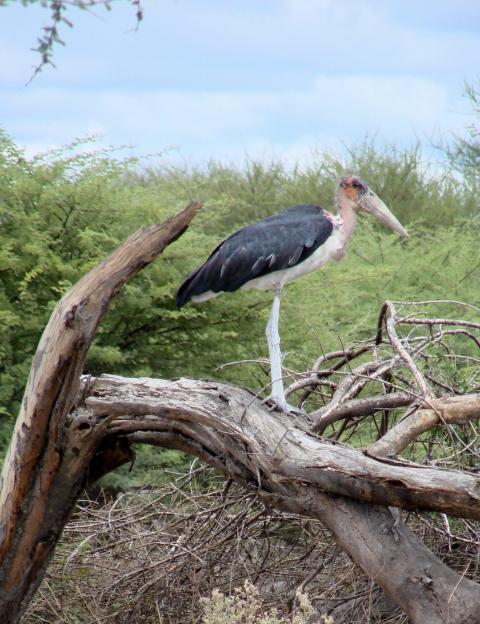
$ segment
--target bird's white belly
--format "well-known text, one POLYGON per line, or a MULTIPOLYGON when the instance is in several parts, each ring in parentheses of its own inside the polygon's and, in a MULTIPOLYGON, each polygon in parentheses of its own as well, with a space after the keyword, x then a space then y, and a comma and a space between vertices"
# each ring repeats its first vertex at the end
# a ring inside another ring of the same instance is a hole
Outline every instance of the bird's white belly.
POLYGON ((314 271, 322 266, 331 259, 339 260, 343 257, 345 244, 342 238, 340 229, 335 229, 325 243, 316 250, 304 261, 297 265, 262 276, 249 281, 241 289, 245 289, 253 288, 262 289, 281 288, 286 284, 302 276, 314 271))

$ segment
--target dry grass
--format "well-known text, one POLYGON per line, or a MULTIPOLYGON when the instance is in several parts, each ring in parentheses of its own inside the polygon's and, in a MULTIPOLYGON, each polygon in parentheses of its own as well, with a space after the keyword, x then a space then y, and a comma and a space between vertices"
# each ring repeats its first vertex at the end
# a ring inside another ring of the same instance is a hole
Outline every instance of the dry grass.
MULTIPOLYGON (((264 612, 276 606, 283 621, 290 622, 295 609, 297 591, 305 592, 319 614, 333 616, 335 624, 386 622, 406 624, 407 620, 369 579, 345 554, 337 550, 328 532, 318 522, 269 510, 251 494, 208 469, 193 467, 189 474, 175 477, 170 484, 161 487, 123 493, 108 501, 103 493, 97 500, 82 500, 74 517, 67 526, 44 581, 22 624, 130 624, 144 623, 181 624, 202 622, 203 609, 201 598, 210 596, 214 588, 229 596, 247 581, 255 584, 264 612)), ((411 516, 408 522, 449 565, 471 577, 478 576, 480 529, 475 523, 430 516, 411 516)))

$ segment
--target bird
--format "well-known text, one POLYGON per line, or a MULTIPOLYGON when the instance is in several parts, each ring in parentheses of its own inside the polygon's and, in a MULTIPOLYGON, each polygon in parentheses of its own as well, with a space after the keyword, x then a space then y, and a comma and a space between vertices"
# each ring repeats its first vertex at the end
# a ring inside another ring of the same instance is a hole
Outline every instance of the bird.
POLYGON ((272 307, 266 329, 270 361, 271 393, 265 401, 269 400, 283 412, 299 411, 288 404, 285 397, 282 374, 282 357, 280 349, 279 320, 281 292, 286 284, 321 267, 330 260, 340 261, 344 256, 348 242, 354 231, 358 212, 370 213, 403 238, 408 238, 408 233, 389 209, 360 176, 348 175, 340 178, 336 186, 336 215, 315 204, 300 204, 241 228, 219 243, 203 264, 192 272, 183 282, 177 292, 176 305, 179 309, 189 301, 202 302, 227 292, 251 288, 274 291, 272 307))

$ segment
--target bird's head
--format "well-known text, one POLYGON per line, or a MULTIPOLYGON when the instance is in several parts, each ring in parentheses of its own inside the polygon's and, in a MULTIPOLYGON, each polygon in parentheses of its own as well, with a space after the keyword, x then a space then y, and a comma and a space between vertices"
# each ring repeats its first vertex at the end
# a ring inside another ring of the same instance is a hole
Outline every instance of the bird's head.
POLYGON ((361 178, 357 176, 345 176, 340 179, 338 187, 338 195, 339 205, 349 205, 354 211, 363 211, 372 214, 391 229, 397 232, 404 238, 408 238, 408 234, 401 224, 379 197, 375 194, 361 178))

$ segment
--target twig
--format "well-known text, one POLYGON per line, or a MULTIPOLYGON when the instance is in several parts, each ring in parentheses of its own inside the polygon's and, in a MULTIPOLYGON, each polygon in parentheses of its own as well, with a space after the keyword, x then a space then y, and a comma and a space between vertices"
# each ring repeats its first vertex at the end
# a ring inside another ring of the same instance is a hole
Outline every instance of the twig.
POLYGON ((423 375, 408 352, 401 343, 395 330, 395 323, 397 322, 396 309, 392 302, 386 301, 384 305, 390 313, 390 315, 386 317, 386 325, 387 331, 390 341, 405 363, 411 371, 415 379, 423 397, 426 399, 431 396, 431 391, 423 375))

